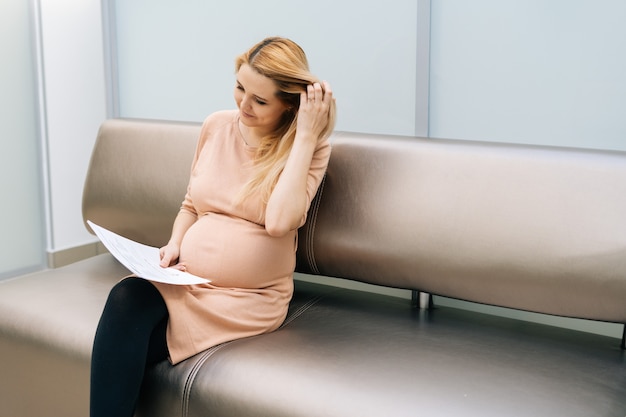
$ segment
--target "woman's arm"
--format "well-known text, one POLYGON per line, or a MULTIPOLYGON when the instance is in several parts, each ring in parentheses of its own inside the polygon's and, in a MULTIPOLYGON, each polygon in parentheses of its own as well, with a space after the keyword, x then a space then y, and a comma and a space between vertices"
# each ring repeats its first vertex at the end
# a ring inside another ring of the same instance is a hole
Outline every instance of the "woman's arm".
POLYGON ((298 227, 306 209, 307 199, 307 180, 313 156, 319 140, 324 139, 319 137, 328 124, 330 104, 334 99, 329 84, 324 82, 324 90, 318 82, 307 87, 307 91, 301 94, 296 133, 293 146, 284 168, 273 190, 266 207, 265 228, 270 236, 281 236, 298 227))

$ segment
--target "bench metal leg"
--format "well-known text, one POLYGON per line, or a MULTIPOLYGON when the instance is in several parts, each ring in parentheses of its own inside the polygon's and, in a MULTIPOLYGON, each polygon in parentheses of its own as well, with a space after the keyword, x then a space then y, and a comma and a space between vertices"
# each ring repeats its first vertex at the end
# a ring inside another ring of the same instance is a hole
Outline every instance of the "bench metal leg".
POLYGON ((416 290, 412 290, 412 305, 414 308, 425 309, 429 309, 433 308, 433 302, 432 295, 428 293, 416 290))

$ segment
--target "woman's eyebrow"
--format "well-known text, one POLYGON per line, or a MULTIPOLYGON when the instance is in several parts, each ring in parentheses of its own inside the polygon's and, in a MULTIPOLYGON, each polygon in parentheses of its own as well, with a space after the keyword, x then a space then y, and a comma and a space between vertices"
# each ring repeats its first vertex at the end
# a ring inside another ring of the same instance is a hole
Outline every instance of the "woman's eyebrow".
MULTIPOLYGON (((258 100, 262 101, 267 102, 268 100, 262 97, 255 94, 253 94, 258 100)), ((242 83, 237 79, 236 78, 237 85, 244 89, 245 92, 245 89, 242 83)))

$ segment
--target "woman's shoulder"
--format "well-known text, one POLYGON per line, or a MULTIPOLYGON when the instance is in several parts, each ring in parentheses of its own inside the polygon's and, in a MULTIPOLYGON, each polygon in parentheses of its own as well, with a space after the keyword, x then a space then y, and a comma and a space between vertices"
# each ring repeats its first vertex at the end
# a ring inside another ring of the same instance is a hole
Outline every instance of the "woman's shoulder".
POLYGON ((238 110, 221 110, 213 113, 206 117, 202 125, 198 146, 199 148, 204 146, 205 142, 212 141, 212 138, 225 136, 229 136, 234 131, 237 125, 238 115, 238 110))
POLYGON ((222 126, 235 123, 237 120, 238 114, 238 110, 222 110, 212 113, 206 117, 203 124, 205 127, 218 128, 222 126))

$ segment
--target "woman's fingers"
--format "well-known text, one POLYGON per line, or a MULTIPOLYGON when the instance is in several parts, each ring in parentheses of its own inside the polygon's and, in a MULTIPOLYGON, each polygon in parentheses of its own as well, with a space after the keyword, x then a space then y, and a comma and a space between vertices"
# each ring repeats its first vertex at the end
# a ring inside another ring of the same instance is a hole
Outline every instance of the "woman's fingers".
POLYGON ((333 99, 333 94, 330 86, 325 80, 322 84, 318 82, 308 85, 306 91, 301 94, 301 110, 306 109, 311 109, 326 110, 333 99))
POLYGON ((179 263, 172 266, 171 267, 171 268, 176 269, 183 272, 186 272, 186 265, 183 263, 179 263))
POLYGON ((314 98, 315 102, 320 102, 323 100, 324 94, 322 87, 320 83, 314 83, 313 86, 314 94, 314 98))
POLYGON ((309 132, 316 137, 324 130, 328 121, 329 109, 333 100, 333 94, 329 84, 325 81, 322 83, 314 83, 307 86, 305 91, 301 93, 298 123, 297 129, 305 132, 309 132))
POLYGON ((332 90, 329 83, 325 81, 323 82, 324 88, 324 93, 323 100, 328 103, 330 103, 333 99, 333 95, 332 90))

